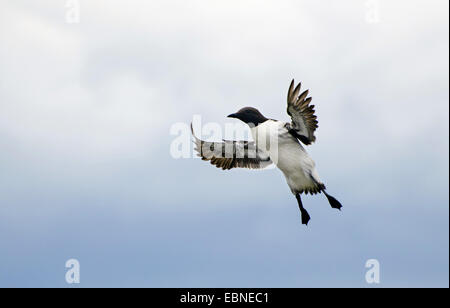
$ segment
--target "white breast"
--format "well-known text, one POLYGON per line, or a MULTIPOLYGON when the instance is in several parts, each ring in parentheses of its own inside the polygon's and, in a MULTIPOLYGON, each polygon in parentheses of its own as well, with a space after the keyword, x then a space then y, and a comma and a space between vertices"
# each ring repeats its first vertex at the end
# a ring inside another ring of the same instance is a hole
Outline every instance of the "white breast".
POLYGON ((256 143, 259 150, 266 152, 277 167, 282 171, 286 178, 288 184, 293 192, 302 191, 317 187, 317 183, 321 183, 320 179, 315 168, 314 162, 297 139, 290 134, 285 127, 286 123, 278 121, 269 120, 251 129, 252 135, 256 143))

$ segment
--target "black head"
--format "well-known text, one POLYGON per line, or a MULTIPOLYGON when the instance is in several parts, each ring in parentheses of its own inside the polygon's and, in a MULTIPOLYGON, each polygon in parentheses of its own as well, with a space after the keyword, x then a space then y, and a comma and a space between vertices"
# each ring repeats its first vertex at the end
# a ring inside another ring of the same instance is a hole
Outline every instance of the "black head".
POLYGON ((269 120, 260 113, 256 108, 250 107, 244 107, 237 112, 229 115, 227 116, 231 118, 236 118, 242 121, 247 124, 256 126, 261 123, 263 123, 268 120, 269 120))

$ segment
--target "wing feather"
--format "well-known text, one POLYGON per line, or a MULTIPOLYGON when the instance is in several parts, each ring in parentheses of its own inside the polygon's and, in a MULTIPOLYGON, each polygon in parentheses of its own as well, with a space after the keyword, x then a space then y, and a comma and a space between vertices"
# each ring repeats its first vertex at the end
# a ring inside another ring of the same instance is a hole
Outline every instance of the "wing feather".
POLYGON ((258 150, 254 142, 244 141, 237 141, 223 140, 223 142, 212 142, 204 141, 196 137, 193 131, 192 124, 191 125, 191 129, 194 140, 195 148, 197 155, 205 161, 210 161, 210 163, 218 168, 225 170, 236 168, 262 169, 272 164, 272 162, 269 156, 258 150))
POLYGON ((293 79, 289 88, 287 100, 287 113, 291 116, 292 122, 286 126, 291 133, 307 145, 310 144, 316 140, 314 133, 318 126, 317 116, 315 114, 314 105, 310 105, 312 98, 308 97, 309 91, 308 89, 299 95, 301 87, 301 82, 294 89, 295 83, 293 79))

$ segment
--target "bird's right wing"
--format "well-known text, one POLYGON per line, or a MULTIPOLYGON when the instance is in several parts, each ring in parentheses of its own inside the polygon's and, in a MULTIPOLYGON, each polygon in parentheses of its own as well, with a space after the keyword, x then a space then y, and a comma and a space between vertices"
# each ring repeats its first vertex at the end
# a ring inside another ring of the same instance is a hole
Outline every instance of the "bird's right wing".
POLYGON ((224 170, 235 168, 262 169, 272 164, 270 157, 266 154, 258 150, 254 142, 244 141, 233 141, 223 140, 223 142, 210 142, 204 141, 196 137, 193 131, 192 124, 191 126, 192 134, 194 138, 195 148, 198 156, 202 158, 202 160, 209 161, 213 165, 224 170))

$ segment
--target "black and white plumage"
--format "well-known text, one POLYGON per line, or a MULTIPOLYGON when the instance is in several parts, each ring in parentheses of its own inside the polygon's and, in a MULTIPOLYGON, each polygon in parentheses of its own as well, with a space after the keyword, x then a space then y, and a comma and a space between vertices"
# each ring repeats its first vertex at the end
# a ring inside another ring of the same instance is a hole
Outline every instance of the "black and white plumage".
POLYGON ((228 170, 234 168, 238 168, 261 169, 271 165, 272 163, 268 154, 258 150, 255 143, 251 141, 229 141, 225 140, 222 142, 209 142, 198 139, 193 133, 196 147, 195 148, 202 160, 209 161, 215 166, 224 170, 228 170), (230 156, 226 154, 230 152, 230 156))
POLYGON ((324 193, 332 207, 340 210, 342 206, 335 198, 329 195, 315 168, 315 164, 301 144, 309 145, 316 141, 315 131, 318 127, 318 122, 315 114, 314 105, 310 104, 312 99, 308 96, 309 90, 300 93, 301 83, 296 86, 293 79, 288 91, 287 104, 287 112, 291 118, 291 123, 284 122, 266 118, 256 109, 252 107, 246 107, 241 109, 236 113, 227 116, 239 119, 249 125, 254 141, 238 141, 208 142, 198 139, 192 131, 198 155, 204 160, 224 170, 235 168, 261 169, 273 164, 282 171, 292 192, 296 197, 301 213, 302 223, 307 225, 310 219, 308 212, 304 209, 300 194, 313 194, 324 193))

